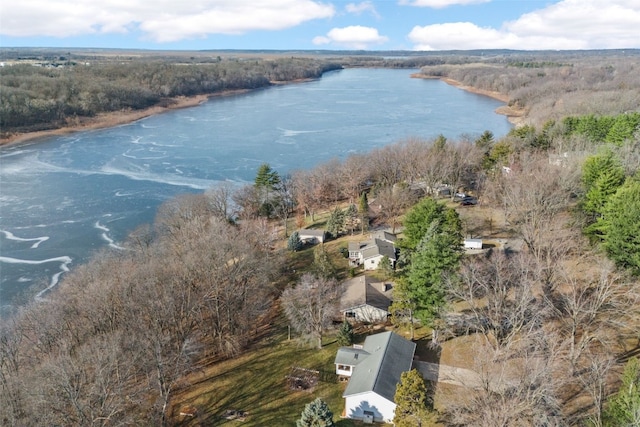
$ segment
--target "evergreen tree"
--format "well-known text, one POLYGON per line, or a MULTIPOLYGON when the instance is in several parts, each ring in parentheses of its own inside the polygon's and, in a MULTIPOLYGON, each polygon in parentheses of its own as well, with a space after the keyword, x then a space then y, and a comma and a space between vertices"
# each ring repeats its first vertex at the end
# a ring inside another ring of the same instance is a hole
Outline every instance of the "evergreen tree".
POLYGON ((301 415, 301 417, 296 423, 296 427, 334 427, 333 415, 328 406, 322 399, 316 398, 314 401, 306 405, 301 415))
POLYGON ((491 131, 485 130, 479 138, 475 140, 475 145, 486 153, 488 153, 491 148, 495 142, 494 135, 491 131))
POLYGON ((431 222, 431 227, 426 233, 419 245, 411 256, 407 274, 407 286, 408 296, 416 305, 415 316, 425 324, 431 324, 445 303, 445 292, 443 286, 444 273, 456 270, 462 257, 461 235, 451 233, 442 229, 438 221, 431 222))
POLYGON ((606 141, 620 146, 626 141, 632 139, 637 131, 640 130, 640 113, 636 112, 631 113, 627 113, 616 116, 615 121, 610 128, 606 137, 606 141))
POLYGON ((607 149, 607 150, 595 155, 588 157, 585 161, 582 168, 582 182, 586 192, 588 193, 595 184, 598 179, 605 173, 619 169, 624 173, 624 171, 618 160, 614 155, 612 151, 607 149))
POLYGON ((277 171, 273 170, 268 163, 263 163, 259 168, 256 175, 255 182, 255 186, 259 188, 263 188, 267 189, 271 191, 275 190, 277 186, 280 182, 280 177, 277 171))
POLYGON ((622 384, 617 394, 613 395, 609 400, 603 415, 604 425, 608 427, 631 427, 640 426, 640 361, 636 358, 632 358, 627 362, 622 377, 622 384))
POLYGON ((331 213, 326 225, 327 232, 334 238, 338 236, 343 229, 345 225, 345 214, 340 208, 336 207, 331 213))
POLYGON ((358 210, 355 204, 350 204, 344 213, 344 219, 345 227, 346 225, 351 231, 352 236, 353 232, 358 220, 358 210))
POLYGON ((385 255, 381 259, 378 265, 378 270, 382 273, 384 280, 387 280, 393 277, 394 271, 389 257, 385 255))
POLYGON ((319 277, 328 278, 334 278, 336 275, 336 270, 329 257, 325 249, 324 245, 318 245, 314 250, 314 258, 313 269, 319 277))
POLYGON ((429 410, 428 405, 430 405, 426 384, 420 373, 415 369, 401 374, 400 382, 397 385, 394 399, 396 406, 393 423, 397 427, 419 427, 431 425, 436 421, 435 414, 429 410))
POLYGON ((361 231, 363 235, 368 228, 369 222, 369 211, 367 195, 364 191, 359 198, 358 212, 360 216, 361 226, 361 231))
POLYGON ((389 310, 391 314, 391 323, 397 327, 409 327, 412 341, 414 338, 414 315, 416 307, 408 292, 406 280, 404 278, 400 278, 396 283, 393 292, 393 301, 389 310))
POLYGON ((301 249, 303 245, 301 240, 299 236, 299 233, 300 232, 296 231, 291 234, 289 238, 288 237, 287 246, 288 250, 293 251, 297 251, 301 249))
POLYGON ((415 306, 414 315, 427 325, 431 322, 445 303, 445 295, 443 287, 443 274, 456 270, 462 256, 462 226, 456 210, 450 209, 430 198, 426 198, 412 208, 405 217, 404 238, 399 242, 404 259, 409 264, 405 267, 406 291, 406 298, 415 306))
POLYGON ((274 214, 276 202, 274 198, 273 194, 277 189, 281 182, 280 178, 277 172, 272 169, 269 164, 265 163, 259 167, 256 177, 254 185, 258 195, 260 204, 258 210, 258 215, 264 217, 270 217, 274 214))
POLYGON ((615 193, 625 180, 624 170, 620 167, 609 170, 603 171, 593 184, 585 196, 585 200, 584 209, 589 212, 599 215, 603 213, 603 209, 611 195, 615 193))
POLYGON ((633 274, 640 275, 640 181, 629 177, 625 183, 609 200, 604 209, 603 215, 598 222, 598 229, 602 233, 604 249, 610 258, 619 266, 630 269, 633 274))
POLYGON ((349 346, 353 344, 354 338, 354 332, 353 327, 348 321, 344 320, 338 332, 337 337, 338 344, 341 346, 349 346))

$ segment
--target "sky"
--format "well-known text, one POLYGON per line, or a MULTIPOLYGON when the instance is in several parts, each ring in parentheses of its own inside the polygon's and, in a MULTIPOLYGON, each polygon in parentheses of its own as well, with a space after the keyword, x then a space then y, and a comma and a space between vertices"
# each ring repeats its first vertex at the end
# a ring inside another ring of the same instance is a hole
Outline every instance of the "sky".
POLYGON ((239 49, 256 50, 412 50, 423 51, 489 49, 554 50, 640 48, 640 0, 369 0, 363 1, 333 0, 23 0, 11 1, 3 0, 0 4, 0 47, 81 47, 171 50, 239 49))

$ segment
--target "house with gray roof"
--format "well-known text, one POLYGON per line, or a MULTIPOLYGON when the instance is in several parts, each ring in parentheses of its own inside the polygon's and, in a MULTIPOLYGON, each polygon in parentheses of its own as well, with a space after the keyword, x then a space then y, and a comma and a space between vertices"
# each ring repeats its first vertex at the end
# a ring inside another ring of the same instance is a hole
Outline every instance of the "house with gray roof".
POLYGON ((365 270, 374 270, 378 268, 379 264, 383 257, 388 257, 392 266, 395 267, 396 258, 396 249, 394 243, 389 241, 376 238, 361 242, 350 242, 348 246, 350 265, 354 266, 363 265, 365 270))
POLYGON ((360 322, 366 322, 370 323, 383 322, 387 320, 389 313, 389 307, 392 301, 392 295, 393 285, 389 282, 379 282, 368 276, 362 275, 349 279, 343 283, 343 293, 340 300, 340 311, 345 319, 360 322))
POLYGON ((411 369, 416 346, 413 342, 407 340, 392 332, 385 332, 368 336, 362 346, 343 347, 338 350, 335 361, 337 374, 349 378, 348 384, 343 394, 345 401, 344 417, 369 422, 392 422, 396 406, 394 399, 396 387, 400 380, 401 374, 411 369))

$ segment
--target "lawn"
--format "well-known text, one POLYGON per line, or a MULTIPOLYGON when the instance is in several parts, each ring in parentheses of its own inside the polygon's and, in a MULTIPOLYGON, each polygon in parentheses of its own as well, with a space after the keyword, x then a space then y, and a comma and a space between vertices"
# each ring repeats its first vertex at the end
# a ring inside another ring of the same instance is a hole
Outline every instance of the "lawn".
POLYGON ((322 349, 316 349, 295 339, 288 340, 287 329, 280 327, 262 346, 232 359, 215 364, 189 376, 187 385, 174 395, 171 420, 174 425, 186 427, 217 425, 222 426, 240 425, 247 426, 293 426, 307 403, 319 397, 326 401, 333 412, 336 425, 340 427, 361 426, 359 422, 339 418, 344 406, 342 393, 346 384, 337 382, 333 363, 338 345, 333 337, 327 338, 322 349), (314 390, 293 391, 288 387, 287 376, 293 366, 320 371, 320 379, 314 390), (223 414, 228 410, 244 411, 249 414, 243 422, 224 419, 223 414), (179 410, 189 405, 197 409, 197 415, 193 417, 179 416, 179 410))

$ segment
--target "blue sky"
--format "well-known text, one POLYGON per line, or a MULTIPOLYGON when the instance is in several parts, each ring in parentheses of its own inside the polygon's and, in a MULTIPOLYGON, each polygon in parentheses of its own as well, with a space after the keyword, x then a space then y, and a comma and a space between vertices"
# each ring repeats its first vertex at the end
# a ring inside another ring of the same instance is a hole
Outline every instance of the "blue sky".
POLYGON ((15 2, 2 1, 0 8, 0 46, 136 48, 171 50, 231 49, 326 50, 360 49, 382 50, 521 49, 591 49, 640 48, 640 0, 372 0, 368 1, 322 0, 20 0, 15 2))

